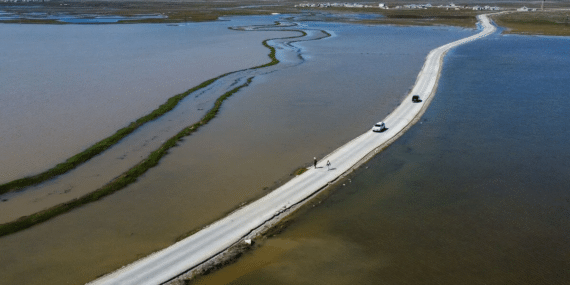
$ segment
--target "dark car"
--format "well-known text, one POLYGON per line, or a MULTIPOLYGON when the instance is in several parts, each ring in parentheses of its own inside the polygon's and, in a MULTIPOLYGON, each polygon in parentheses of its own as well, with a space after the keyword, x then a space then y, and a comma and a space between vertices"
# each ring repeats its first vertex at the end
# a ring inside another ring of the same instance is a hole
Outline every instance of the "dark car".
POLYGON ((419 96, 420 95, 413 95, 412 98, 412 102, 416 103, 418 102, 422 102, 422 101, 419 96))

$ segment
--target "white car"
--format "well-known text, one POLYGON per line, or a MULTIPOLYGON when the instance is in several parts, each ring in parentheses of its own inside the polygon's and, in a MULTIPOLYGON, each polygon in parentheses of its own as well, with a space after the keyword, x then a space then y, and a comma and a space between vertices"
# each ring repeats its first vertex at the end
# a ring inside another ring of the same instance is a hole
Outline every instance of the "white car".
POLYGON ((372 131, 377 132, 381 132, 385 130, 386 128, 384 122, 379 122, 377 123, 373 126, 372 131))

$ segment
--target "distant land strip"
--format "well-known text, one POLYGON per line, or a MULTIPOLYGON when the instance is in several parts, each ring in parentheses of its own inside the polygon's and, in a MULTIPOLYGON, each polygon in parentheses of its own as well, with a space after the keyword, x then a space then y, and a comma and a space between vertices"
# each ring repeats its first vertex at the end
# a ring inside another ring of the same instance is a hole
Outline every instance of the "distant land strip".
MULTIPOLYGON (((14 233, 31 227, 35 225, 49 220, 57 216, 68 212, 83 205, 96 201, 104 197, 114 193, 135 182, 139 176, 143 174, 149 169, 157 165, 160 159, 167 154, 169 149, 176 146, 182 138, 190 135, 213 119, 218 113, 223 102, 232 95, 250 84, 255 76, 247 78, 247 82, 225 93, 216 100, 213 106, 200 121, 184 129, 161 145, 158 149, 154 151, 146 158, 104 186, 88 194, 65 203, 60 204, 39 212, 23 217, 11 222, 0 224, 0 237, 14 233)), ((301 38, 307 35, 306 31, 289 29, 277 31, 301 32, 301 35, 297 36, 286 37, 267 39, 261 43, 270 50, 269 56, 272 62, 255 67, 227 73, 206 81, 199 85, 183 93, 174 96, 166 102, 177 96, 174 105, 162 113, 157 115, 153 119, 157 118, 175 107, 178 102, 191 93, 199 89, 207 86, 226 75, 245 70, 257 69, 278 64, 280 62, 276 57, 276 49, 268 44, 269 41, 279 39, 290 39, 301 38)), ((150 114, 136 121, 135 123, 144 118, 148 117, 162 108, 165 103, 150 114)), ((129 134, 127 133, 118 139, 115 143, 122 138, 129 134)), ((331 34, 322 31, 327 37, 331 34)), ((44 181, 57 175, 57 174, 43 180, 44 181)), ((121 133, 121 129, 116 133, 121 133)), ((99 143, 110 139, 108 138, 99 143)))
POLYGON ((298 30, 278 30, 281 31, 290 31, 301 32, 300 36, 269 39, 263 41, 262 44, 270 50, 269 57, 271 61, 265 64, 254 67, 226 73, 214 78, 207 80, 196 86, 184 92, 171 97, 164 103, 150 113, 132 122, 126 127, 120 129, 112 135, 100 141, 68 159, 64 162, 58 164, 54 167, 38 174, 11 181, 0 185, 0 194, 21 190, 21 189, 44 182, 55 177, 66 173, 70 171, 116 144, 121 140, 145 124, 158 118, 175 108, 181 100, 196 91, 204 88, 210 85, 219 79, 231 74, 242 71, 252 69, 257 69, 275 65, 280 62, 275 57, 275 49, 266 43, 271 40, 303 37, 307 35, 304 31, 298 30))

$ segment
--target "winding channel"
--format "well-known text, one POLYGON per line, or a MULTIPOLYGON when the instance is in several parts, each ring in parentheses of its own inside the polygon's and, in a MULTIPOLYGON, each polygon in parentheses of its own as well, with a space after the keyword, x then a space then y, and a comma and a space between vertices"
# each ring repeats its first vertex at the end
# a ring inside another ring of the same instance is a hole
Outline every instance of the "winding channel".
POLYGON ((349 173, 394 141, 416 122, 426 109, 435 94, 445 54, 453 48, 492 34, 496 29, 486 15, 478 15, 479 23, 483 29, 480 33, 436 48, 429 53, 414 86, 402 104, 384 120, 387 130, 380 133, 367 132, 354 139, 323 158, 316 168, 311 168, 274 191, 260 199, 238 210, 187 238, 163 250, 157 252, 88 284, 158 284, 166 282, 203 263, 246 238, 254 238, 263 227, 276 221, 291 213, 293 209, 340 178, 349 173), (423 101, 419 103, 412 103, 411 97, 418 94, 423 101), (330 168, 325 165, 326 160, 332 163, 330 168))
POLYGON ((275 31, 293 33, 291 36, 269 39, 263 42, 264 46, 270 49, 270 62, 259 66, 227 73, 209 80, 186 92, 172 97, 183 96, 173 108, 151 120, 144 123, 99 154, 78 165, 66 173, 39 184, 26 187, 23 191, 14 191, 1 194, 2 204, 0 208, 0 236, 7 235, 40 223, 111 194, 132 183, 147 170, 155 166, 162 157, 184 137, 190 135, 215 117, 223 101, 231 95, 248 86, 255 77, 298 65, 304 62, 300 49, 291 43, 322 39, 330 36, 326 31, 299 28, 294 24, 285 24, 277 22, 272 25, 234 28, 239 31, 275 31), (110 164, 113 168, 109 169, 110 164))

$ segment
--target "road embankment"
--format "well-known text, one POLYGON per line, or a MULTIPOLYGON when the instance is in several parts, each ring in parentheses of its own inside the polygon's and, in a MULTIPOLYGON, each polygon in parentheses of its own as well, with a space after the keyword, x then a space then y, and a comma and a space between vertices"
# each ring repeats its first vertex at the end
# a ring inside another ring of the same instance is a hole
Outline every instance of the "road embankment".
POLYGON ((91 284, 160 284, 168 281, 209 260, 214 256, 241 242, 243 239, 252 237, 260 230, 286 216, 295 208, 335 181, 349 173, 399 137, 418 120, 429 104, 435 93, 445 54, 453 48, 492 34, 496 28, 484 14, 478 17, 482 31, 477 34, 442 46, 431 51, 428 56, 412 90, 402 103, 384 121, 388 129, 380 133, 367 132, 354 139, 323 158, 316 168, 312 167, 273 192, 250 204, 245 206, 187 238, 175 244, 90 283, 91 284), (419 95, 423 101, 418 103, 411 102, 412 95, 419 95), (327 160, 331 163, 330 168, 326 164, 327 160))

